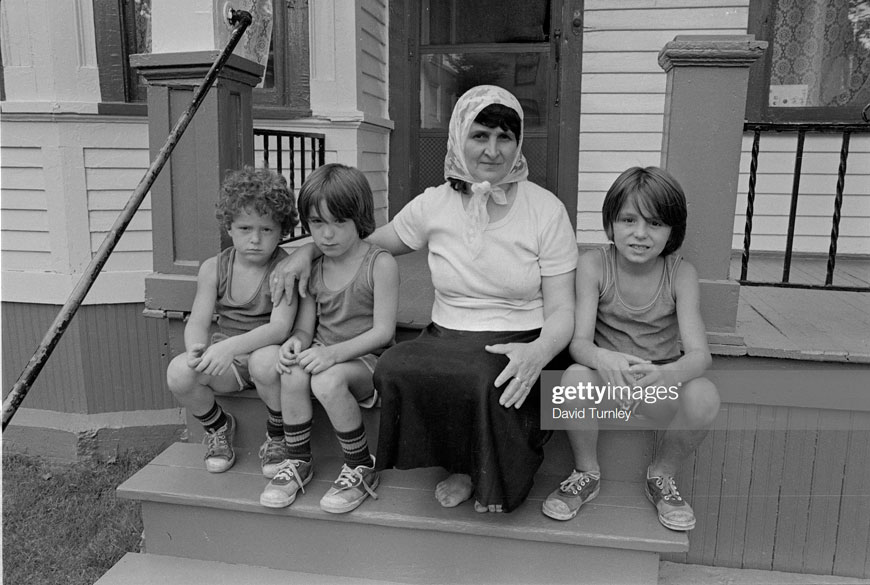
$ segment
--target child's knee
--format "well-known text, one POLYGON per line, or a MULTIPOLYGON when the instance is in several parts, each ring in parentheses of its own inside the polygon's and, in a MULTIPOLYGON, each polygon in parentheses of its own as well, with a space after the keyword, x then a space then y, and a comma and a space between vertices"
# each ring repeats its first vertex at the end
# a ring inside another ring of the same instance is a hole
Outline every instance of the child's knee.
POLYGON ((579 402, 585 401, 594 402, 597 404, 595 394, 591 390, 591 386, 600 385, 601 381, 599 375, 595 370, 579 364, 574 364, 565 370, 560 381, 566 401, 577 406, 579 402))
POLYGON ((318 374, 312 375, 310 380, 311 390, 314 395, 321 403, 326 402, 342 393, 347 392, 347 382, 343 377, 335 371, 335 368, 330 368, 318 374))
POLYGON ((277 370, 278 352, 278 346, 268 346, 254 351, 249 357, 248 362, 248 369, 252 380, 256 386, 267 385, 273 385, 277 383, 280 375, 277 370))
POLYGON ((174 394, 183 394, 190 390, 196 383, 199 373, 188 366, 186 353, 182 353, 174 358, 170 363, 166 373, 167 384, 170 390, 174 394))
POLYGON ((706 378, 697 378, 684 384, 681 393, 682 407, 689 422, 700 427, 707 426, 713 423, 718 413, 720 406, 720 400, 718 391, 715 385, 706 378))
POLYGON ((561 382, 563 386, 577 386, 580 384, 590 383, 595 384, 599 383, 600 378, 597 372, 591 368, 578 364, 571 364, 562 375, 561 382))

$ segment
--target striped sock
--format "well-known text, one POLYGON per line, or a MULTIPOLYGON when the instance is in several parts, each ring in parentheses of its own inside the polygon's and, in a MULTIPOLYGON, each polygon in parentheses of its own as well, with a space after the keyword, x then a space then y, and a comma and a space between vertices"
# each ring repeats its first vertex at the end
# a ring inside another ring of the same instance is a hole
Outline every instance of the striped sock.
POLYGON ((360 466, 372 467, 374 463, 368 448, 365 429, 362 423, 358 428, 349 432, 341 432, 336 430, 335 433, 339 440, 344 454, 345 462, 349 467, 354 468, 360 466))
POLYGON ((266 427, 269 438, 274 440, 283 439, 285 435, 284 430, 283 419, 281 411, 277 411, 273 410, 267 406, 268 414, 266 427))
POLYGON ((215 432, 226 424, 228 420, 225 413, 221 407, 217 402, 214 402, 212 407, 208 412, 203 415, 194 415, 195 418, 200 421, 206 430, 210 432, 215 432))
POLYGON ((286 444, 288 448, 288 453, 291 459, 296 459, 310 462, 312 458, 311 455, 311 437, 312 421, 310 420, 304 423, 295 425, 283 424, 283 431, 286 444))

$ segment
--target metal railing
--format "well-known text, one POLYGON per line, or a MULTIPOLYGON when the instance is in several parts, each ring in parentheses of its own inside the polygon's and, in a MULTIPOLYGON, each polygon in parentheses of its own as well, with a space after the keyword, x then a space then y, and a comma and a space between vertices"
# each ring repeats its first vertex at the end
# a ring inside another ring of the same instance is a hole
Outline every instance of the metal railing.
MULTIPOLYGON (((254 139, 255 159, 262 162, 262 166, 272 169, 284 175, 294 196, 298 197, 298 193, 308 174, 325 163, 325 135, 321 134, 254 128, 254 139)), ((299 224, 282 243, 283 244, 308 237, 307 233, 299 224)))
POLYGON ((856 286, 834 285, 833 280, 837 257, 837 251, 844 189, 849 153, 850 137, 856 133, 870 133, 870 124, 745 123, 744 131, 753 133, 749 173, 744 235, 739 283, 749 286, 770 286, 870 292, 870 286, 856 286), (838 134, 842 137, 831 221, 831 231, 824 284, 815 284, 790 282, 795 236, 795 229, 801 180, 806 134, 838 134), (748 273, 755 201, 759 150, 762 134, 791 133, 797 134, 788 220, 781 279, 777 281, 765 281, 749 280, 748 273))

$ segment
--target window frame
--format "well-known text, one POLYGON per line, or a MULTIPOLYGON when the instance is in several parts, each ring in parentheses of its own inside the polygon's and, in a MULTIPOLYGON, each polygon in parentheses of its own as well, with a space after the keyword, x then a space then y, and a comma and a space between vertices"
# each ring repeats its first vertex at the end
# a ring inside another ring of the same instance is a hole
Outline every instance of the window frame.
POLYGON ((748 19, 748 33, 754 35, 757 40, 768 41, 768 47, 763 56, 752 65, 750 72, 746 111, 745 115, 748 122, 761 123, 804 123, 809 122, 832 123, 859 123, 863 121, 862 116, 863 105, 812 107, 772 107, 768 106, 772 60, 772 50, 774 39, 775 16, 779 0, 750 0, 748 19))
MULTIPOLYGON (((274 88, 253 88, 254 118, 291 119, 311 116, 310 101, 308 0, 273 0, 273 46, 284 48, 274 53, 275 84, 274 88)), ((93 0, 97 56, 101 95, 98 113, 110 115, 147 115, 146 87, 129 63, 129 57, 136 48, 128 23, 133 22, 133 2, 129 0, 93 0)))

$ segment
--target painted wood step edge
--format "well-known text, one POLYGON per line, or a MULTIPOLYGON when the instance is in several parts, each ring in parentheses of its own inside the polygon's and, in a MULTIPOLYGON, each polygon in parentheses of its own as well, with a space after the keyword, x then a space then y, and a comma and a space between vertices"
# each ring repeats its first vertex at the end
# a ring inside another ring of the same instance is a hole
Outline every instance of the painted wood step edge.
POLYGON ((94 584, 96 585, 153 585, 157 583, 164 585, 236 585, 245 584, 270 585, 387 585, 395 582, 329 575, 323 575, 275 569, 251 565, 234 564, 142 553, 128 553, 94 584))
POLYGON ((640 484, 628 482, 603 482, 601 496, 586 506, 574 521, 560 522, 545 517, 540 510, 543 499, 562 479, 555 476, 539 476, 527 502, 510 514, 477 514, 469 501, 454 509, 445 509, 436 502, 432 494, 433 487, 445 472, 436 468, 407 471, 390 470, 383 473, 378 500, 370 499, 350 514, 335 515, 320 511, 319 501, 337 475, 342 461, 333 457, 316 461, 316 476, 291 507, 278 510, 268 509, 259 504, 258 498, 267 481, 261 474, 255 453, 238 454, 235 466, 224 474, 210 474, 203 469, 201 445, 176 443, 120 486, 117 493, 120 497, 148 502, 232 510, 240 512, 314 518, 330 521, 359 523, 527 540, 656 552, 687 552, 689 539, 686 534, 665 529, 659 524, 653 507, 643 496, 640 484))

